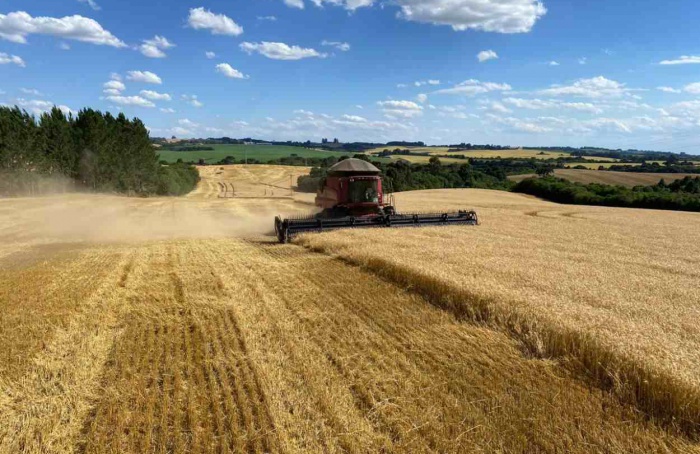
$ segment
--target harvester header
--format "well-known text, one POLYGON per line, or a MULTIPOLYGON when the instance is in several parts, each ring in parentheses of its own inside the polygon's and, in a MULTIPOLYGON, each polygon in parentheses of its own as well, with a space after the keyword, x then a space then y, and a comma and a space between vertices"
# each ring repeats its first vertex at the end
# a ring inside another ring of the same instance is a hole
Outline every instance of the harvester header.
POLYGON ((367 161, 351 158, 339 162, 327 170, 327 177, 323 179, 317 193, 315 205, 323 210, 315 215, 283 219, 278 216, 275 220, 275 232, 280 242, 285 243, 296 234, 304 232, 318 232, 346 228, 421 226, 448 225, 478 225, 478 218, 476 212, 468 210, 453 212, 429 213, 396 213, 391 198, 384 193, 379 169, 367 161))

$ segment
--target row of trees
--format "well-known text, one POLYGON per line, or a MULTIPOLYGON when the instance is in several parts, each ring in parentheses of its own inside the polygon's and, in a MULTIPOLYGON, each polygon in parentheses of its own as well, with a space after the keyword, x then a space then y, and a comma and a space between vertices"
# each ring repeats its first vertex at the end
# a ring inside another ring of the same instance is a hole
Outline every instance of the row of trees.
POLYGON ((527 179, 520 182, 514 187, 513 191, 532 195, 559 203, 657 209, 688 211, 700 211, 700 177, 686 177, 667 186, 662 179, 656 186, 639 186, 632 188, 611 185, 574 183, 567 180, 549 177, 527 179))
MULTIPOLYGON (((388 163, 372 162, 381 171, 385 192, 395 192, 425 189, 458 188, 475 188, 508 189, 514 184, 507 180, 505 170, 492 163, 483 164, 479 161, 474 161, 475 165, 470 163, 442 165, 438 157, 431 157, 429 164, 413 164, 402 161, 388 163)), ((328 166, 314 167, 309 176, 301 176, 298 180, 298 190, 309 192, 315 192, 326 175, 327 168, 331 164, 327 162, 328 166)), ((371 161, 366 155, 354 155, 355 158, 371 161)), ((348 158, 344 156, 340 160, 348 158)))
POLYGON ((0 107, 0 194, 11 195, 34 194, 41 192, 47 187, 46 181, 53 182, 48 187, 55 188, 55 182, 63 182, 62 186, 141 195, 159 194, 166 195, 178 195, 192 190, 197 180, 196 169, 182 163, 167 167, 161 166, 144 124, 138 119, 131 120, 121 113, 117 116, 85 108, 74 116, 55 108, 37 118, 18 108, 0 107))

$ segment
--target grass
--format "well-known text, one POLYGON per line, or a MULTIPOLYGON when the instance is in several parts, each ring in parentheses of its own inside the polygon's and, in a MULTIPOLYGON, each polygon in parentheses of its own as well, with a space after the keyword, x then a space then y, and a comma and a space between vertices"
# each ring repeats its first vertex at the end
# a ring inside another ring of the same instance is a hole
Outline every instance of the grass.
POLYGON ((688 415, 680 411, 678 423, 663 425, 618 398, 634 376, 649 380, 640 397, 673 367, 674 375, 658 390, 685 398, 690 410, 693 395, 679 392, 697 379, 698 328, 694 318, 698 258, 697 217, 686 213, 669 213, 561 206, 510 193, 472 190, 425 191, 397 195, 400 210, 476 206, 483 222, 480 227, 345 231, 305 237, 303 243, 323 255, 295 245, 277 245, 268 235, 274 214, 309 210, 291 199, 221 199, 207 180, 244 186, 287 177, 290 168, 226 166, 221 175, 210 165, 199 189, 186 198, 136 199, 104 195, 73 195, 0 201, 0 415, 0 453, 85 452, 277 452, 302 453, 389 452, 578 453, 605 452, 684 453, 700 451, 680 430, 688 415), (597 364, 617 376, 617 386, 601 386, 577 366, 597 364), (651 362, 658 367, 656 375, 643 375, 651 362), (635 365, 636 376, 620 365, 635 365))
POLYGON ((506 193, 472 190, 422 191, 397 196, 399 210, 432 210, 439 201, 442 209, 478 206, 483 225, 469 229, 457 228, 334 232, 300 238, 302 244, 365 267, 401 285, 408 285, 439 306, 465 319, 484 323, 518 338, 532 355, 560 360, 573 372, 585 376, 648 413, 696 436, 700 419, 700 362, 695 352, 700 346, 700 330, 695 322, 698 297, 696 289, 700 217, 694 214, 585 207, 567 207, 506 193))
MULTIPOLYGON (((699 174, 659 173, 618 172, 610 171, 587 170, 577 169, 557 169, 553 172, 556 177, 563 178, 575 182, 587 184, 594 183, 632 187, 639 185, 649 186, 650 185, 656 185, 662 178, 668 183, 688 176, 695 177, 699 174)), ((519 175, 507 177, 514 181, 520 181, 534 175, 519 175)))
POLYGON ((176 162, 179 158, 186 162, 197 162, 201 159, 210 164, 220 161, 226 157, 231 156, 235 158, 236 162, 243 162, 246 157, 250 160, 254 159, 264 163, 284 157, 289 157, 294 154, 303 158, 316 158, 339 157, 345 155, 350 157, 351 153, 333 152, 329 151, 315 150, 298 147, 271 145, 209 145, 215 150, 209 151, 181 151, 159 150, 160 159, 169 162, 176 162))

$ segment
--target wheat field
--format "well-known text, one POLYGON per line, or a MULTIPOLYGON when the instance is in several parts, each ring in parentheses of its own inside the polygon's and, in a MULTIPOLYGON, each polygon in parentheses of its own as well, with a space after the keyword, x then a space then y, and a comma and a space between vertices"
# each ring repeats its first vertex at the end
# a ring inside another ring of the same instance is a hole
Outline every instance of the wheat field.
POLYGON ((559 206, 519 195, 487 191, 430 191, 398 195, 400 210, 473 205, 483 219, 480 227, 349 231, 307 235, 297 244, 277 245, 271 236, 272 214, 310 211, 308 196, 224 199, 203 180, 198 192, 179 199, 134 199, 105 195, 73 195, 0 201, 0 453, 114 453, 305 452, 636 453, 700 452, 700 448, 684 425, 668 423, 569 365, 577 357, 551 351, 551 326, 568 327, 579 313, 575 329, 590 333, 609 353, 606 365, 617 365, 609 339, 618 335, 619 350, 642 367, 652 361, 694 388, 696 327, 691 318, 698 295, 686 287, 697 266, 696 217, 666 212, 667 220, 652 212, 559 206), (453 289, 503 298, 490 323, 466 315, 484 308, 453 289), (494 321, 508 316, 513 329, 515 312, 523 323, 533 321, 528 332, 518 333, 494 321), (421 276, 442 279, 440 302, 421 276), (404 265, 405 282, 385 270, 395 265, 404 265), (626 268, 631 273, 621 286, 610 286, 626 268), (658 291, 636 302, 650 286, 658 291), (595 256, 605 257, 606 264, 592 264, 595 256))
POLYGON ((514 194, 475 190, 421 191, 397 195, 398 209, 422 211, 433 209, 439 196, 442 208, 477 207, 482 225, 474 229, 444 228, 337 232, 301 237, 300 243, 314 250, 332 254, 376 272, 398 284, 410 286, 429 299, 461 318, 485 322, 520 339, 534 355, 569 362, 569 368, 583 373, 648 412, 695 432, 700 418, 700 326, 697 322, 700 309, 699 265, 700 261, 700 214, 558 205, 514 194))

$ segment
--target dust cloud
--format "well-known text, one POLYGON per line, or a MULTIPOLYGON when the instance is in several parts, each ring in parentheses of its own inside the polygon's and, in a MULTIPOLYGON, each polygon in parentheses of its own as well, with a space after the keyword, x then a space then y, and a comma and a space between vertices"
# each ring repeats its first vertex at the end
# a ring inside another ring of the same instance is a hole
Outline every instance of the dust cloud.
POLYGON ((308 204, 290 199, 227 199, 157 198, 132 198, 108 195, 71 194, 45 197, 14 199, 0 199, 0 240, 31 242, 135 242, 172 239, 242 237, 274 234, 274 217, 278 214, 284 215, 310 212, 311 208, 308 204))

